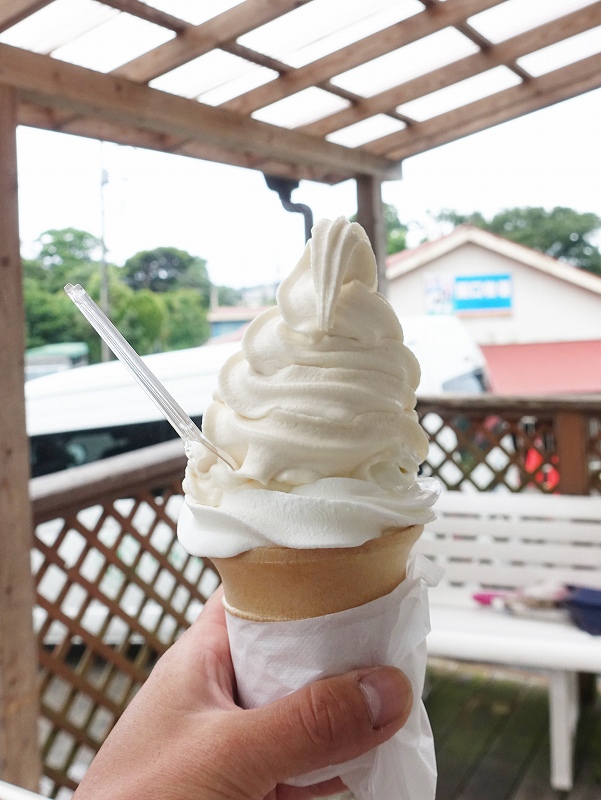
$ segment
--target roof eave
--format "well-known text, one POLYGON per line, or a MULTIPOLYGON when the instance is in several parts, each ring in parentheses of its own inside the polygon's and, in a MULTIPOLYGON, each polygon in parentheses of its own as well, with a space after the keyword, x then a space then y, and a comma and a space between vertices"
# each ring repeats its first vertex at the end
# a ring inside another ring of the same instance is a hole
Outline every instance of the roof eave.
POLYGON ((468 225, 461 225, 450 234, 431 243, 413 256, 406 256, 399 265, 388 267, 387 276, 389 281, 396 279, 449 253, 468 243, 476 244, 484 248, 559 279, 601 295, 601 277, 560 261, 538 251, 482 229, 468 225))

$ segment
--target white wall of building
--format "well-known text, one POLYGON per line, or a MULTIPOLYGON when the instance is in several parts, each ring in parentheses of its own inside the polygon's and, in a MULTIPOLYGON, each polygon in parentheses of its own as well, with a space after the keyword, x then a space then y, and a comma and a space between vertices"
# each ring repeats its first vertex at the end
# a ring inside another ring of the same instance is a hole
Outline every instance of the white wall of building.
POLYGON ((476 341, 482 345, 521 344, 529 343, 601 339, 601 295, 577 286, 468 241, 440 257, 390 281, 388 289, 388 298, 401 320, 406 316, 430 313, 428 308, 433 283, 450 284, 457 277, 496 275, 510 274, 512 281, 512 308, 508 311, 460 315, 476 341))

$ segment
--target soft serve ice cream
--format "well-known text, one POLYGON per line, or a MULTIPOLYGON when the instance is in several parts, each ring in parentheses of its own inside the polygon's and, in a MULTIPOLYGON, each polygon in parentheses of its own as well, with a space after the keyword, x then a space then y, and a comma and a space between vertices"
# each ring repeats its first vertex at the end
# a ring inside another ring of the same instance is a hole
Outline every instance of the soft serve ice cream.
POLYGON ((428 441, 415 412, 415 393, 421 374, 416 358, 403 343, 403 330, 390 304, 376 292, 377 272, 374 255, 364 229, 341 218, 318 222, 297 266, 279 288, 276 305, 256 318, 244 334, 241 351, 223 365, 215 398, 203 416, 203 431, 208 439, 230 454, 240 467, 234 471, 200 445, 191 446, 184 484, 185 500, 177 532, 188 553, 210 557, 230 557, 254 548, 275 545, 291 548, 329 548, 359 546, 391 529, 430 522, 438 487, 436 481, 417 479, 419 465, 427 455, 428 441))
POLYGON ((427 588, 437 581, 436 566, 409 554, 431 513, 438 489, 437 481, 417 479, 418 470, 429 446, 415 414, 415 391, 421 374, 415 358, 403 343, 403 331, 390 305, 376 291, 376 262, 363 228, 342 219, 319 222, 296 268, 280 286, 277 306, 256 318, 244 336, 241 352, 224 363, 214 400, 204 415, 203 428, 207 437, 237 461, 234 471, 198 444, 191 447, 184 485, 185 499, 178 526, 179 539, 190 553, 211 558, 223 581, 227 629, 239 703, 244 709, 262 706, 316 680, 356 668, 388 664, 400 668, 412 683, 415 702, 405 727, 384 745, 352 760, 296 778, 292 784, 304 787, 339 776, 359 800, 435 800, 436 774, 433 740, 421 698, 426 664, 425 638, 428 628, 427 588))

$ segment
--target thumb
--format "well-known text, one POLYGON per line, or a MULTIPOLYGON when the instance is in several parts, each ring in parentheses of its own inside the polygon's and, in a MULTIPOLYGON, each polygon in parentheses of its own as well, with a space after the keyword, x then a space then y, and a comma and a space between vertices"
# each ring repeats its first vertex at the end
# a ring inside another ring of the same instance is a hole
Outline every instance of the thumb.
POLYGON ((247 741, 258 742, 259 752, 254 755, 263 766, 266 783, 270 790, 276 784, 326 766, 341 763, 358 756, 390 738, 407 721, 412 705, 412 691, 408 678, 399 670, 392 667, 377 667, 352 672, 316 682, 265 707, 247 712, 243 715, 245 725, 249 726, 247 741))

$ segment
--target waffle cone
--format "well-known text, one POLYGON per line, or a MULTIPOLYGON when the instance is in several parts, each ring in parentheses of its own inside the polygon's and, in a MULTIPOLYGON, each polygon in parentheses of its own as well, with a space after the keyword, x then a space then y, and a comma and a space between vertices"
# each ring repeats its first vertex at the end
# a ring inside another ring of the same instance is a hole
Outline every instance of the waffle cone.
POLYGON ((407 562, 411 548, 423 530, 422 524, 392 530, 360 546, 344 548, 294 549, 273 546, 254 549, 233 557, 212 559, 224 585, 225 601, 228 611, 238 617, 258 621, 284 621, 321 616, 365 604, 393 591, 405 577, 407 562))

